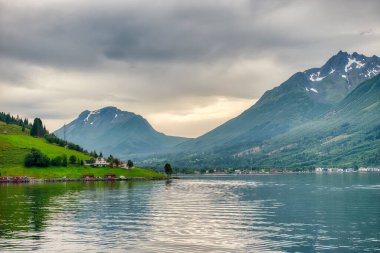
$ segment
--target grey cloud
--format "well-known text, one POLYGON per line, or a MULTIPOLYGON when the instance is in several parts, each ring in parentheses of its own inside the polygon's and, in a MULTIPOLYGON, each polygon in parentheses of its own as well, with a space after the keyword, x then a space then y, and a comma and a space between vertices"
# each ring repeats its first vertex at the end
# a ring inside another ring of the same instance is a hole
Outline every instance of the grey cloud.
POLYGON ((49 3, 40 8, 25 9, 15 7, 11 4, 3 3, 2 12, 6 14, 1 26, 0 53, 9 57, 17 57, 21 60, 61 66, 86 67, 96 64, 104 57, 118 60, 133 61, 158 61, 165 60, 198 61, 216 60, 244 55, 254 57, 270 54, 280 54, 284 50, 297 50, 319 41, 337 37, 337 22, 342 29, 355 23, 359 26, 369 20, 380 21, 373 17, 379 4, 375 1, 358 2, 352 1, 316 1, 311 4, 304 1, 235 1, 223 4, 218 1, 171 2, 149 8, 151 1, 143 1, 135 5, 121 4, 110 1, 108 5, 97 5, 90 1, 85 4, 66 4, 58 7, 49 3), (308 22, 299 22, 295 17, 299 16, 303 17, 302 12, 310 16, 308 22), (326 20, 329 23, 319 23, 326 20))
POLYGON ((339 50, 356 51, 366 54, 380 54, 380 42, 379 17, 380 1, 375 0, 357 1, 352 0, 320 1, 247 0, 227 1, 206 0, 198 1, 178 1, 174 0, 156 1, 96 1, 88 0, 78 1, 70 0, 12 1, 0 0, 0 106, 10 111, 33 115, 41 114, 50 119, 71 118, 86 109, 95 109, 103 105, 113 105, 142 114, 153 114, 157 112, 172 112, 185 114, 195 106, 205 106, 220 97, 255 100, 266 90, 278 85, 295 72, 322 65, 325 61, 339 50), (13 102, 5 98, 5 90, 11 95, 28 97, 27 102, 13 102))

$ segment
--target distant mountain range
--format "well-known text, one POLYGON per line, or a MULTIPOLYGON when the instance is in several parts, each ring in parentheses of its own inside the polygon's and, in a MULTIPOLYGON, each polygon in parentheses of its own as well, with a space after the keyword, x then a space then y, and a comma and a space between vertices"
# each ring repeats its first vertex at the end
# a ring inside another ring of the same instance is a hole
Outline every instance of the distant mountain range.
MULTIPOLYGON (((182 167, 263 167, 286 168, 300 168, 322 166, 332 167, 375 166, 380 166, 380 74, 364 82, 352 91, 347 97, 327 111, 318 116, 299 124, 295 124, 290 128, 282 133, 274 132, 272 136, 263 137, 259 139, 253 131, 251 136, 247 135, 238 137, 225 142, 225 145, 213 146, 199 152, 194 149, 188 149, 179 154, 169 155, 167 159, 172 160, 182 167)), ((179 145, 189 147, 196 139, 179 145)), ((265 134, 265 130, 257 128, 257 132, 265 134)), ((199 141, 196 145, 202 146, 199 141)))
MULTIPOLYGON (((326 62, 323 66, 296 73, 279 86, 265 93, 257 103, 243 113, 202 136, 194 139, 187 139, 167 136, 156 132, 144 118, 127 112, 120 123, 115 115, 119 110, 112 107, 93 112, 85 111, 77 119, 65 127, 67 139, 90 149, 94 149, 109 153, 133 155, 140 158, 149 156, 149 159, 142 159, 146 165, 158 165, 161 161, 170 160, 177 166, 190 167, 217 166, 223 167, 250 166, 269 166, 280 167, 313 166, 327 163, 345 165, 352 165, 354 161, 368 164, 379 163, 374 156, 378 146, 376 122, 380 122, 378 84, 378 73, 380 73, 380 58, 376 56, 369 57, 356 53, 351 54, 341 51, 326 62), (346 148, 337 148, 342 142, 351 145, 349 158, 337 158, 346 148), (363 91, 364 87, 372 86, 370 93, 363 91), (332 154, 336 154, 335 161, 332 154)), ((63 133, 61 128, 55 133, 61 138, 63 133)))
POLYGON ((314 68, 295 74, 279 86, 265 93, 257 103, 240 115, 200 137, 181 144, 177 150, 196 156, 201 153, 214 153, 223 156, 229 156, 247 149, 258 146, 278 135, 283 134, 293 128, 305 123, 326 112, 337 104, 361 82, 369 79, 380 72, 380 58, 376 56, 368 57, 356 53, 350 54, 341 51, 326 62, 321 68, 314 68))
POLYGON ((130 112, 122 111, 115 107, 106 107, 95 111, 84 111, 72 122, 54 132, 55 135, 61 138, 65 138, 69 141, 80 144, 86 149, 101 152, 105 155, 112 154, 124 159, 129 158, 141 157, 167 151, 167 150, 176 145, 189 139, 186 138, 168 136, 155 130, 143 117, 130 112))

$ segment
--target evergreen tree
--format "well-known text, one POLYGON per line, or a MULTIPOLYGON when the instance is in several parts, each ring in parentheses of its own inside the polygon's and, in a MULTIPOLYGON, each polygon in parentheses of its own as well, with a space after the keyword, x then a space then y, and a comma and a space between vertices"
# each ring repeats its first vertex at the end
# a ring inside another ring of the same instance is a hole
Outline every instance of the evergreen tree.
POLYGON ((46 133, 47 132, 45 127, 44 127, 40 118, 35 118, 30 133, 31 136, 39 137, 43 137, 46 133))
POLYGON ((128 168, 132 168, 134 165, 132 161, 130 160, 128 160, 127 163, 128 168))
POLYGON ((107 162, 112 164, 114 162, 114 158, 111 154, 107 159, 107 162))
POLYGON ((166 163, 164 167, 165 171, 165 172, 169 177, 172 173, 173 175, 173 170, 170 164, 168 163, 166 163))

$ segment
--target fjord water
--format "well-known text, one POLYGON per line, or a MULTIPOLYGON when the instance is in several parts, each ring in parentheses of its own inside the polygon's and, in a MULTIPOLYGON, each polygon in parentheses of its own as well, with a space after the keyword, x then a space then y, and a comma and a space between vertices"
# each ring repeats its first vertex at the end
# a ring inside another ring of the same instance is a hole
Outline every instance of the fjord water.
POLYGON ((78 252, 84 250, 100 252, 289 252, 372 252, 380 250, 380 174, 348 173, 346 174, 304 174, 217 176, 188 177, 180 180, 145 182, 47 183, 39 184, 0 184, 0 251, 45 251, 78 252))

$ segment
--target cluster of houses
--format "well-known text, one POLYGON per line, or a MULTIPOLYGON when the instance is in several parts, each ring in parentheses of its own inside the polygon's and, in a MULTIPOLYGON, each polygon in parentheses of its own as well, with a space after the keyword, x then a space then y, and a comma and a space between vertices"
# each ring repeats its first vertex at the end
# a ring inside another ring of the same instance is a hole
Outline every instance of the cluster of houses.
POLYGON ((362 167, 358 169, 358 172, 380 172, 380 168, 370 168, 362 167))
POLYGON ((319 168, 315 168, 315 172, 318 173, 337 173, 350 172, 354 172, 354 169, 352 168, 344 168, 346 169, 340 168, 327 168, 317 167, 319 168))
MULTIPOLYGON (((318 167, 320 168, 315 168, 315 172, 318 173, 337 173, 350 172, 354 172, 356 171, 352 168, 324 168, 318 167)), ((357 170, 359 172, 380 172, 380 168, 370 168, 362 167, 357 170)))
POLYGON ((99 167, 118 167, 126 169, 131 169, 129 168, 127 162, 121 161, 118 164, 112 163, 107 162, 105 158, 103 157, 97 157, 95 160, 95 161, 88 160, 84 161, 84 165, 88 166, 99 167))

